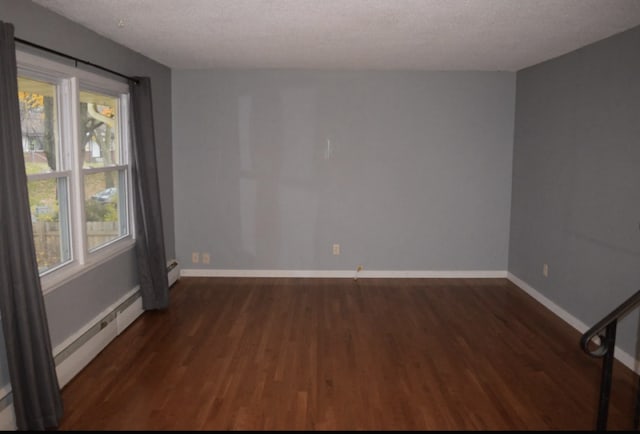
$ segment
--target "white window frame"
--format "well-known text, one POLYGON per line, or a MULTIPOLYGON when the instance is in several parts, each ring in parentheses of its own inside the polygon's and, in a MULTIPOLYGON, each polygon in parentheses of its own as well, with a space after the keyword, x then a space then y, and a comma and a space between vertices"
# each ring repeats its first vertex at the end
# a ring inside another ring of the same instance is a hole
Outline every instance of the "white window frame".
POLYGON ((17 50, 16 54, 19 76, 52 83, 57 86, 57 101, 59 136, 58 151, 62 170, 50 174, 30 175, 30 179, 58 177, 62 174, 68 175, 69 229, 71 256, 70 260, 46 271, 40 275, 43 292, 48 293, 133 247, 135 243, 135 227, 132 191, 131 148, 132 142, 129 125, 129 86, 118 79, 112 79, 22 51, 17 50), (80 90, 100 93, 117 98, 119 102, 118 113, 119 122, 118 131, 121 160, 118 165, 95 169, 84 169, 80 152, 79 101, 80 90), (124 186, 126 193, 126 203, 125 219, 128 230, 125 234, 90 251, 88 245, 84 206, 84 175, 97 172, 126 170, 126 186, 118 185, 121 192, 124 186))

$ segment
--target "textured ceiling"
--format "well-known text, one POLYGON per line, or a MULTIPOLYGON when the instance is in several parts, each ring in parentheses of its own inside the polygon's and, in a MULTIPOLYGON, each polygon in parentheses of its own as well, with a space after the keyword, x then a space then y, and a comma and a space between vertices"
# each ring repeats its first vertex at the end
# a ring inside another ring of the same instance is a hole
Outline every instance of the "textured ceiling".
POLYGON ((33 0, 38 3, 113 40, 172 68, 180 69, 225 68, 401 69, 406 70, 499 70, 514 71, 557 56, 640 24, 640 0, 33 0))

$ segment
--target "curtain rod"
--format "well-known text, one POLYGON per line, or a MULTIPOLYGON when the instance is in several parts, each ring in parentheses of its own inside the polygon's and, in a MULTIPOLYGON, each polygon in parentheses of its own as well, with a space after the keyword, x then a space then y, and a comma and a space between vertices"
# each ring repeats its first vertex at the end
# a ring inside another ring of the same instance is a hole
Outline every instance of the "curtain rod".
POLYGON ((78 61, 82 63, 101 70, 121 77, 133 82, 139 85, 139 80, 135 78, 131 77, 101 66, 88 61, 83 60, 71 55, 63 53, 59 51, 51 49, 47 47, 24 40, 20 38, 14 37, 14 40, 19 43, 27 45, 50 53, 72 60, 76 62, 76 68, 78 61))

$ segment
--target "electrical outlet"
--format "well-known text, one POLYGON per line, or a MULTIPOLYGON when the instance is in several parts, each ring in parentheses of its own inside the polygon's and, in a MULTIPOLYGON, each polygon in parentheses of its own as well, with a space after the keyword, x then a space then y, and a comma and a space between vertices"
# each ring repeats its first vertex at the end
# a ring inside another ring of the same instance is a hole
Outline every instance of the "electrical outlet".
POLYGON ((205 264, 209 264, 210 262, 210 255, 207 251, 206 253, 202 253, 202 263, 205 264))
POLYGON ((335 255, 340 255, 340 245, 338 244, 333 244, 332 251, 334 256, 335 255))
POLYGON ((198 252, 193 252, 192 255, 192 263, 196 264, 199 263, 200 257, 198 252))
POLYGON ((543 264, 543 267, 542 272, 544 277, 548 277, 548 264, 543 264))

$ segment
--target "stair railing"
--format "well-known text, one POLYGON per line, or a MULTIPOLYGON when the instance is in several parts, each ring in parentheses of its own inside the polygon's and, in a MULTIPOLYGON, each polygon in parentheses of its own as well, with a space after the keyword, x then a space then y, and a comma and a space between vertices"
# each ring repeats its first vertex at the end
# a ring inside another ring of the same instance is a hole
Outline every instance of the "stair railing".
MULTIPOLYGON (((601 320, 583 334, 580 340, 580 345, 583 350, 592 357, 603 358, 601 375, 600 390, 596 430, 606 430, 612 381, 612 372, 613 368, 617 323, 628 314, 640 305, 640 291, 638 291, 613 310, 601 320)), ((640 412, 640 384, 639 382, 636 398, 636 409, 634 419, 634 428, 638 428, 640 412)))

